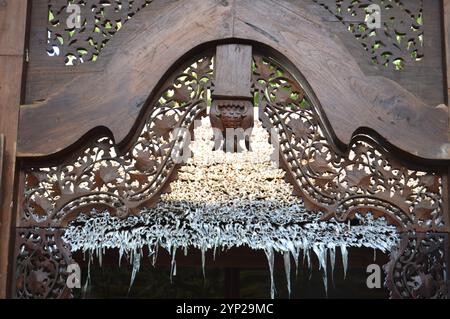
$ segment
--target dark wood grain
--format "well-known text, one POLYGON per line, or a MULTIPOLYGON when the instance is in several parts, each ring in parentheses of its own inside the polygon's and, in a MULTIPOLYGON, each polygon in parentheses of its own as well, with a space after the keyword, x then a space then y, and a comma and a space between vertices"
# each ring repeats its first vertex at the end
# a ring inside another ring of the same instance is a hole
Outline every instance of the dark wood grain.
POLYGON ((22 75, 24 56, 23 50, 25 41, 25 35, 27 11, 27 0, 0 0, 0 133, 5 136, 4 151, 3 156, 2 193, 0 196, 2 200, 0 208, 0 298, 5 298, 7 295, 7 273, 10 263, 10 252, 11 226, 14 222, 13 215, 14 204, 13 200, 16 156, 16 145, 19 107, 21 100, 22 75))
POLYGON ((142 111, 149 97, 170 67, 186 53, 202 44, 209 42, 234 38, 261 42, 283 55, 298 69, 298 76, 306 78, 340 142, 348 145, 355 131, 362 127, 375 131, 400 150, 421 158, 440 160, 450 159, 450 145, 447 138, 448 124, 447 108, 434 105, 428 105, 395 82, 382 77, 366 76, 341 41, 327 32, 320 17, 301 10, 301 6, 286 1, 276 2, 268 0, 260 1, 257 6, 245 1, 225 2, 195 0, 158 3, 141 11, 110 41, 112 45, 104 50, 111 58, 104 71, 93 74, 80 74, 44 102, 22 106, 18 147, 18 154, 22 157, 38 157, 57 153, 77 141, 87 133, 99 126, 108 127, 118 144, 123 143, 142 111))

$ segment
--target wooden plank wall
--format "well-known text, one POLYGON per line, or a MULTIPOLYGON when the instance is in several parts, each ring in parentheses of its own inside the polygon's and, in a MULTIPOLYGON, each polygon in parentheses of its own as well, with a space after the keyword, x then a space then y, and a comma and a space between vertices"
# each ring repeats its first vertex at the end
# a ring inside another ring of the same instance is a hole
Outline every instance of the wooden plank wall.
POLYGON ((21 97, 24 60, 24 48, 27 20, 28 0, 0 0, 0 134, 4 134, 4 146, 3 167, 2 190, 0 206, 0 298, 5 298, 7 295, 8 280, 7 279, 10 257, 10 246, 11 231, 13 223, 13 193, 14 187, 17 131, 19 110, 19 106, 21 102, 21 97))

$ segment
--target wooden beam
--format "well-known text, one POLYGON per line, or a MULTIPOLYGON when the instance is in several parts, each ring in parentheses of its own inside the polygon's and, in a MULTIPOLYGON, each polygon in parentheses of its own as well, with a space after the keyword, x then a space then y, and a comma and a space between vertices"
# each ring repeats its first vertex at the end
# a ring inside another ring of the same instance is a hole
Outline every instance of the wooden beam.
POLYGON ((0 298, 7 298, 8 286, 8 276, 10 267, 11 231, 14 224, 13 211, 14 207, 13 200, 15 177, 15 166, 18 122, 21 98, 25 39, 28 5, 28 0, 0 0, 0 133, 4 135, 3 169, 0 212, 0 298))

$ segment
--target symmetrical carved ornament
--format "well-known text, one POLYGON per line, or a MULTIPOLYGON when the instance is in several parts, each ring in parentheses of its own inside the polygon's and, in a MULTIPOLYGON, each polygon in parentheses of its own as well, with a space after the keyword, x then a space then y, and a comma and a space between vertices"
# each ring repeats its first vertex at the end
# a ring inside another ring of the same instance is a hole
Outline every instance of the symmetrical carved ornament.
POLYGON ((67 286, 67 266, 73 263, 69 246, 61 240, 62 230, 52 229, 24 229, 18 228, 16 238, 16 248, 15 297, 22 299, 45 299, 68 298, 72 297, 71 291, 67 286))
POLYGON ((448 270, 448 234, 444 233, 436 233, 426 234, 422 233, 416 235, 404 234, 399 247, 391 253, 391 261, 384 267, 387 274, 385 283, 390 292, 390 297, 396 299, 439 299, 448 298, 449 289, 448 270))
MULTIPOLYGON (((293 76, 272 59, 255 54, 253 60, 253 80, 252 90, 255 105, 259 106, 259 116, 267 130, 277 130, 281 161, 294 188, 312 210, 325 212, 325 218, 335 217, 343 222, 357 213, 372 212, 376 215, 384 215, 402 230, 431 231, 441 231, 447 226, 443 211, 443 190, 442 179, 438 172, 429 172, 409 169, 396 160, 390 153, 368 136, 357 136, 346 152, 340 151, 333 142, 325 121, 320 112, 320 107, 311 102, 310 96, 293 76)), ((94 140, 75 160, 71 159, 58 166, 43 168, 28 168, 26 172, 25 203, 19 225, 61 226, 80 212, 89 212, 91 208, 107 208, 119 217, 139 213, 140 208, 154 204, 176 167, 174 156, 182 153, 185 141, 181 135, 174 134, 174 128, 189 129, 195 118, 206 114, 207 105, 211 104, 213 64, 211 56, 207 56, 185 67, 166 83, 160 97, 150 110, 141 133, 128 152, 121 154, 110 139, 105 137, 94 140)), ((236 102, 216 105, 222 127, 244 127, 249 105, 236 102)))
POLYGON ((26 170, 25 202, 23 215, 20 222, 21 226, 63 226, 68 218, 81 211, 88 212, 92 208, 105 208, 119 216, 139 213, 140 207, 150 204, 163 189, 177 164, 177 156, 181 157, 186 141, 186 131, 193 127, 193 121, 201 115, 205 115, 212 84, 212 56, 204 56, 180 69, 164 86, 159 97, 151 107, 140 135, 126 153, 121 155, 109 137, 101 137, 90 143, 82 153, 58 166, 43 168, 30 168, 26 170))
POLYGON ((391 70, 401 70, 409 63, 421 60, 424 55, 423 50, 424 37, 423 26, 423 0, 334 0, 312 0, 325 8, 344 24, 347 29, 361 44, 370 57, 372 63, 383 66, 391 70), (369 5, 378 5, 380 9, 381 28, 370 28, 367 23, 369 15, 372 13, 369 9, 369 5))
POLYGON ((101 51, 109 40, 121 29, 123 25, 139 11, 151 3, 153 0, 49 0, 48 39, 47 51, 50 56, 61 56, 65 58, 65 65, 72 65, 96 60, 101 51), (67 21, 75 21, 72 14, 76 11, 67 10, 68 5, 78 5, 80 9, 80 28, 72 27, 72 23, 67 24, 67 21))

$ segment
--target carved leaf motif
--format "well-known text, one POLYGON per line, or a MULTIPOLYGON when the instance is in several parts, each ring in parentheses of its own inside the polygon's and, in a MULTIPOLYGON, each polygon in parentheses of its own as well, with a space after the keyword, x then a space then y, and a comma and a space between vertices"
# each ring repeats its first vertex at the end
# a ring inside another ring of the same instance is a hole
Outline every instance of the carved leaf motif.
POLYGON ((420 177, 420 183, 427 187, 427 189, 431 192, 435 193, 439 192, 439 187, 440 185, 439 180, 436 176, 432 175, 426 175, 420 177))
POLYGON ((349 183, 349 185, 354 186, 363 187, 361 188, 366 188, 370 187, 370 183, 371 175, 367 174, 363 169, 358 169, 354 167, 351 171, 347 171, 347 179, 349 183))
POLYGON ((172 98, 175 101, 179 103, 183 103, 188 102, 191 98, 191 91, 190 91, 188 86, 183 84, 179 87, 174 87, 174 94, 172 98))
POLYGON ((317 173, 324 173, 331 170, 325 156, 321 153, 319 153, 317 152, 312 163, 309 164, 312 169, 317 173))
POLYGON ((102 166, 99 170, 95 172, 94 178, 94 182, 91 187, 91 189, 101 188, 104 185, 106 185, 113 182, 119 177, 120 177, 119 172, 118 174, 117 169, 112 166, 102 166))
POLYGON ((144 184, 148 182, 148 178, 147 176, 142 174, 138 174, 130 173, 130 180, 131 182, 135 181, 139 182, 140 185, 144 184))
POLYGON ((211 60, 208 58, 204 58, 202 61, 198 62, 197 61, 197 66, 195 69, 198 75, 201 76, 202 76, 210 72, 210 68, 211 60))
POLYGON ((37 214, 39 216, 45 216, 47 213, 47 211, 50 211, 53 207, 51 202, 45 197, 41 196, 37 196, 32 202, 31 200, 31 206, 33 207, 35 214, 37 214))
POLYGON ((157 164, 156 161, 151 159, 151 155, 152 154, 147 151, 139 151, 138 150, 136 159, 135 168, 140 171, 146 171, 153 172, 155 169, 157 164))
POLYGON ((155 132, 158 136, 161 136, 167 139, 169 138, 170 134, 176 126, 177 122, 176 118, 175 120, 175 115, 168 115, 160 119, 156 119, 154 128, 153 128, 155 132))
POLYGON ((329 183, 333 180, 332 179, 331 177, 329 178, 324 177, 322 178, 316 178, 315 183, 315 185, 322 187, 324 187, 329 183))
POLYGON ((116 168, 112 166, 104 166, 99 169, 98 173, 103 182, 106 184, 110 183, 114 181, 118 178, 120 177, 120 176, 116 168))
POLYGON ((280 86, 276 91, 275 95, 276 103, 283 104, 287 104, 292 102, 291 95, 291 87, 289 86, 280 86))
POLYGON ((52 186, 52 195, 55 196, 59 196, 63 193, 62 192, 59 181, 55 181, 52 186))
POLYGON ((262 57, 255 57, 256 69, 253 75, 257 75, 256 78, 257 79, 263 80, 267 82, 268 81, 274 77, 276 71, 274 67, 268 63, 264 63, 264 61, 262 57))
POLYGON ((402 198, 404 199, 408 199, 413 193, 413 191, 411 187, 407 186, 406 185, 403 189, 402 194, 402 198))
POLYGON ((49 280, 48 274, 40 269, 33 271, 30 273, 29 283, 31 290, 41 296, 46 292, 46 285, 49 280))
POLYGON ((306 139, 307 137, 311 132, 310 128, 302 121, 300 120, 291 120, 288 125, 290 126, 295 136, 295 139, 298 140, 306 139))
POLYGON ((418 220, 422 220, 423 221, 431 219, 431 214, 433 211, 433 204, 428 200, 423 200, 417 205, 415 207, 414 211, 418 220))

